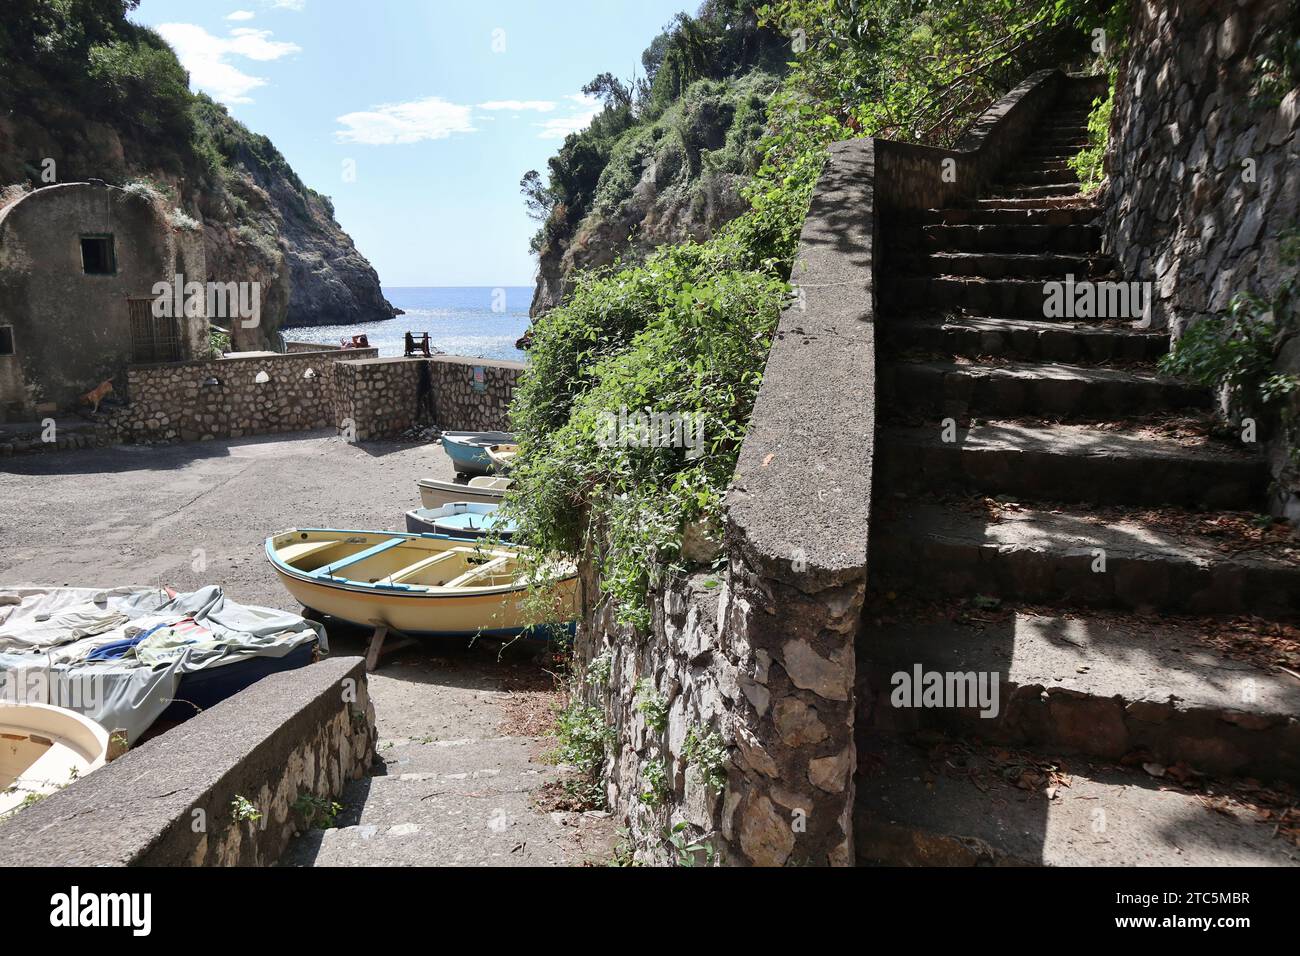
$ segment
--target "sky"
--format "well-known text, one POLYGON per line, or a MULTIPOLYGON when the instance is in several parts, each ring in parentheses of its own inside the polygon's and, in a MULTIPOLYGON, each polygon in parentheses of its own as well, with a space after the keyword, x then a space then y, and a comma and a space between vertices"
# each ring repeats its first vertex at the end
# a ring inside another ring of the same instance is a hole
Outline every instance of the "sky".
POLYGON ((528 169, 543 171, 567 133, 587 125, 596 107, 580 93, 583 85, 604 70, 626 78, 640 68, 640 53, 679 10, 698 7, 695 0, 295 0, 144 0, 130 18, 162 32, 191 74, 191 87, 208 93, 253 131, 270 137, 305 183, 334 200, 336 217, 388 286, 530 286, 536 267, 527 245, 538 225, 526 216, 518 182, 528 169))

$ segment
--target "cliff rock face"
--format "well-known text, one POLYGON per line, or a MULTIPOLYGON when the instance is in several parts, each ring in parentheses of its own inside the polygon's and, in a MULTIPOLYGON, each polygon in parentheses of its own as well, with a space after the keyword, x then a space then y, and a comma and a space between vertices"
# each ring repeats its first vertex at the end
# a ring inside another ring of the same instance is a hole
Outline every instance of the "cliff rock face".
POLYGON ((665 189, 659 181, 659 165, 653 157, 646 157, 644 173, 630 196, 612 209, 596 209, 584 218, 573 237, 539 252, 538 278, 529 315, 538 316, 561 303, 577 272, 608 265, 618 260, 630 264, 640 262, 658 246, 692 239, 703 240, 747 208, 741 192, 747 177, 733 173, 714 173, 691 194, 679 189, 665 189))
POLYGON ((742 192, 759 158, 757 143, 765 131, 767 101, 778 85, 777 77, 758 70, 748 75, 719 81, 703 80, 690 87, 674 105, 652 121, 637 122, 620 135, 610 150, 589 208, 575 216, 572 209, 554 209, 538 249, 538 276, 530 313, 536 317, 561 303, 579 272, 620 262, 629 265, 641 263, 657 246, 707 238, 748 208, 742 192), (560 227, 560 220, 575 221, 577 226, 560 227))

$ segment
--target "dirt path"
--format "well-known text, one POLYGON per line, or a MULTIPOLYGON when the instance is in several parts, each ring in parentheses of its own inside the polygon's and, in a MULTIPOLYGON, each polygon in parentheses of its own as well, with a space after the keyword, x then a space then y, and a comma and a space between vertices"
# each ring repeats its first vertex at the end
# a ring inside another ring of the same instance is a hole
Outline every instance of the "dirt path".
MULTIPOLYGON (((325 432, 299 434, 159 447, 123 447, 13 457, 0 463, 0 583, 87 586, 163 583, 184 591, 215 582, 240 602, 300 610, 271 574, 262 550, 265 536, 290 526, 402 529, 404 510, 417 506, 416 477, 450 477, 449 462, 438 447, 377 443, 354 447, 325 432)), ((290 865, 480 864, 503 865, 576 864, 610 859, 613 827, 607 817, 547 813, 536 807, 540 789, 559 773, 539 758, 549 744, 542 737, 552 681, 538 664, 515 653, 500 661, 494 648, 419 647, 393 655, 371 679, 381 747, 375 775, 348 787, 336 829, 305 834, 282 861, 290 865)), ((338 626, 329 633, 333 655, 361 654, 365 635, 338 626)))

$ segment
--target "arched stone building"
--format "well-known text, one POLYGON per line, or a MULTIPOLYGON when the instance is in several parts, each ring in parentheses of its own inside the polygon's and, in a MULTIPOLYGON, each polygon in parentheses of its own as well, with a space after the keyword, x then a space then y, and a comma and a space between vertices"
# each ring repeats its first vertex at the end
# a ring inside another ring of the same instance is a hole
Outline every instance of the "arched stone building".
POLYGON ((153 287, 158 282, 172 283, 178 273, 188 281, 206 281, 202 236, 173 228, 149 193, 93 181, 49 186, 30 193, 0 211, 0 422, 25 421, 74 409, 80 397, 110 379, 119 393, 125 388, 125 366, 135 363, 181 361, 200 356, 206 347, 207 318, 157 318, 152 315, 153 287))

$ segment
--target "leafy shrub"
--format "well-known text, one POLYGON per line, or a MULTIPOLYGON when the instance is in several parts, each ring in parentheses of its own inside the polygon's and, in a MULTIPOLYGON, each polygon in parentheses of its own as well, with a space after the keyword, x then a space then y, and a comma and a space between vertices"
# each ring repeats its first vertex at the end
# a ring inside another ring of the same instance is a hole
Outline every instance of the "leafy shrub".
POLYGON ((1078 177, 1083 192, 1090 192, 1099 187, 1104 178, 1104 159, 1109 137, 1109 131, 1114 102, 1116 75, 1112 72, 1106 97, 1094 100, 1088 119, 1088 146, 1066 160, 1078 177))
POLYGON ((670 795, 667 767, 664 761, 657 759, 643 761, 640 768, 640 776, 644 787, 638 795, 638 799, 642 804, 652 807, 659 807, 666 803, 670 795))
POLYGON ((728 758, 727 748, 719 735, 714 731, 706 732, 697 727, 692 727, 688 732, 683 747, 683 756, 689 766, 695 767, 703 782, 716 793, 722 792, 727 782, 726 766, 728 758))
POLYGON ((1294 268, 1300 264, 1300 231, 1293 230, 1280 237, 1280 259, 1291 270, 1267 298, 1249 293, 1239 293, 1234 296, 1226 313, 1204 319, 1190 326, 1158 364, 1162 372, 1183 377, 1202 385, 1226 388, 1232 408, 1240 412, 1272 405, 1300 389, 1300 381, 1295 376, 1275 370, 1282 344, 1297 332, 1297 302, 1300 283, 1294 268))
POLYGON ((585 806, 599 807, 604 805, 603 773, 607 750, 613 739, 613 731, 606 723, 602 711, 573 698, 558 714, 554 730, 558 744, 546 755, 549 760, 574 767, 578 773, 578 778, 565 781, 565 789, 585 806))
POLYGON ((647 679, 637 681, 635 692, 635 709, 644 717, 647 727, 652 733, 661 734, 666 730, 667 726, 668 707, 666 698, 655 690, 653 682, 647 679))
POLYGON ((105 110, 155 139, 171 138, 186 144, 193 137, 193 128, 190 113, 191 95, 188 86, 188 75, 166 43, 153 31, 128 24, 128 36, 92 46, 87 52, 87 73, 94 86, 95 101, 105 110))

